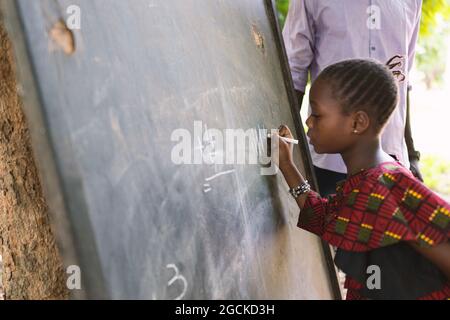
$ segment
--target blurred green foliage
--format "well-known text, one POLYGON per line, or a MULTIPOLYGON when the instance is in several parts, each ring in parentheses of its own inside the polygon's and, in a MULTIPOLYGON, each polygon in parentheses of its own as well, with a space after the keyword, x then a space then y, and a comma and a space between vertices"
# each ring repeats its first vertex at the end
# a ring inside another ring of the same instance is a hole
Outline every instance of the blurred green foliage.
POLYGON ((279 21, 281 26, 284 26, 285 20, 289 7, 289 0, 276 0, 276 6, 278 11, 279 21))
POLYGON ((427 155, 423 157, 420 163, 421 171, 425 183, 428 187, 444 196, 445 198, 450 199, 450 161, 441 157, 431 155, 427 155))
MULTIPOLYGON (((416 56, 416 60, 417 68, 424 73, 427 86, 431 87, 442 83, 442 77, 445 70, 448 45, 446 42, 450 33, 450 0, 423 0, 421 24, 420 34, 416 56)), ((279 21, 282 27, 284 25, 286 16, 289 8, 289 0, 276 0, 276 4, 278 11, 279 21)), ((295 0, 299 2, 304 0, 295 0)))
POLYGON ((424 73, 424 81, 428 88, 442 85, 443 81, 443 77, 448 61, 446 61, 449 48, 447 43, 450 33, 450 0, 424 0, 423 4, 420 35, 417 48, 416 61, 418 69, 424 73))

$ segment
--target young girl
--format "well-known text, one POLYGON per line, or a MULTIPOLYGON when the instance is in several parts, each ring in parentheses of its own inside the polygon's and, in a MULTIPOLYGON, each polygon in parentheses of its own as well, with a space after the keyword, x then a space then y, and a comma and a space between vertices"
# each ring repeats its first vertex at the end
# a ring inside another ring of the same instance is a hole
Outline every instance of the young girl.
MULTIPOLYGON (((337 185, 336 194, 325 198, 310 189, 308 182, 303 178, 293 162, 290 144, 279 138, 279 166, 301 210, 297 226, 319 236, 337 248, 335 263, 346 275, 347 299, 450 299, 450 246, 449 241, 450 205, 413 176, 410 171, 382 150, 380 142, 380 134, 397 104, 398 95, 396 79, 386 66, 371 60, 351 59, 330 66, 321 73, 312 86, 310 96, 312 112, 306 123, 311 144, 317 153, 340 153, 346 165, 349 177, 337 185)), ((293 138, 290 130, 283 124, 279 129, 279 136, 293 138)))

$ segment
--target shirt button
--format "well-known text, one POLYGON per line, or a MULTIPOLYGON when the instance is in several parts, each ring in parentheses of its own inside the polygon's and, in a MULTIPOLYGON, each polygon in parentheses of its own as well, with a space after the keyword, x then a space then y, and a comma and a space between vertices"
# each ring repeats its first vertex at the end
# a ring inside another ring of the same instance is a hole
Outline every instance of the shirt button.
POLYGON ((371 48, 372 51, 375 51, 376 49, 375 45, 374 47, 373 45, 371 48))

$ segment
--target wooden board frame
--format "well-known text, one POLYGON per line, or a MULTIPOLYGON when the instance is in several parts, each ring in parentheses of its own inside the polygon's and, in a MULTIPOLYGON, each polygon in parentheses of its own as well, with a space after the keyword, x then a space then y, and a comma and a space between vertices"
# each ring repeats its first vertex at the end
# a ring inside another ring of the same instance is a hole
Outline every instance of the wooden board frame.
MULTIPOLYGON (((267 10, 267 14, 273 29, 274 38, 275 38, 280 59, 289 101, 291 107, 291 111, 295 126, 295 132, 298 138, 303 142, 299 144, 303 161, 305 168, 308 181, 312 182, 311 184, 314 189, 319 191, 319 188, 317 180, 313 167, 311 155, 303 126, 303 122, 301 118, 299 101, 297 99, 293 83, 286 51, 280 27, 276 13, 277 12, 274 0, 264 0, 267 10)), ((329 277, 335 300, 342 300, 342 295, 340 286, 338 281, 336 268, 334 264, 333 257, 330 245, 326 241, 322 240, 323 251, 329 272, 329 277)))

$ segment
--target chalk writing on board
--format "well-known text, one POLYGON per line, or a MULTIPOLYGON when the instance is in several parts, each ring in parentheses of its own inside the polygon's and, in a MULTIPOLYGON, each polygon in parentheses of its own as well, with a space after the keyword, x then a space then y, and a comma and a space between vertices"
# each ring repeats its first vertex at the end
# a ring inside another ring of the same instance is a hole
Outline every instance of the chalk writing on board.
POLYGON ((199 144, 198 146, 193 149, 195 150, 203 150, 205 148, 202 141, 200 137, 197 137, 197 142, 198 140, 199 144))
POLYGON ((205 163, 214 165, 214 170, 215 174, 205 179, 205 183, 203 185, 203 192, 206 193, 210 192, 213 188, 209 182, 223 175, 231 174, 236 170, 230 170, 218 172, 218 165, 217 161, 214 161, 216 156, 218 152, 216 149, 216 141, 212 138, 210 130, 213 130, 208 128, 207 124, 203 124, 204 133, 202 137, 197 136, 197 140, 198 144, 195 148, 195 150, 201 150, 202 156, 205 163))
POLYGON ((201 156, 204 163, 209 164, 214 164, 216 171, 217 169, 217 162, 216 156, 219 152, 219 150, 216 150, 216 141, 212 138, 210 130, 215 132, 215 129, 208 129, 207 124, 203 124, 203 128, 204 134, 197 137, 198 146, 193 149, 196 150, 200 150, 201 156))
MULTIPOLYGON (((230 170, 219 172, 205 179, 205 182, 209 182, 223 175, 225 175, 230 174, 235 172, 235 169, 231 169, 233 170, 230 170)), ((204 183, 203 186, 203 192, 206 193, 210 192, 212 189, 211 185, 208 183, 204 183)))
POLYGON ((203 192, 206 193, 210 192, 212 189, 210 184, 206 183, 202 186, 204 187, 203 192))
POLYGON ((204 140, 206 144, 203 151, 205 153, 203 156, 204 162, 208 164, 214 164, 216 169, 217 162, 215 157, 217 153, 216 150, 216 144, 215 140, 211 138, 210 131, 205 123, 205 129, 204 140))
POLYGON ((172 269, 176 272, 175 273, 174 277, 170 280, 169 279, 168 285, 169 287, 177 281, 181 281, 182 285, 183 283, 183 288, 182 292, 173 300, 181 300, 185 295, 187 291, 188 285, 188 283, 184 276, 181 275, 176 265, 174 264, 168 264, 165 268, 172 269))
POLYGON ((220 172, 212 176, 205 179, 205 181, 211 181, 219 177, 220 176, 230 174, 235 172, 235 169, 230 169, 232 170, 228 170, 226 171, 220 172))

